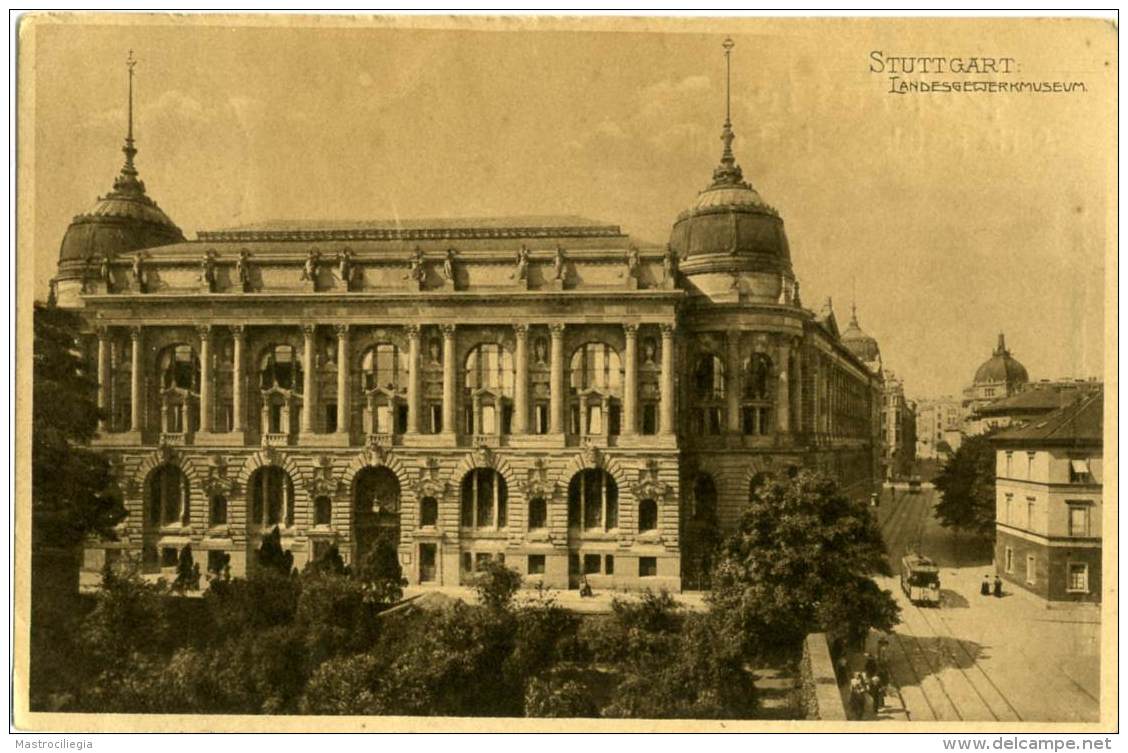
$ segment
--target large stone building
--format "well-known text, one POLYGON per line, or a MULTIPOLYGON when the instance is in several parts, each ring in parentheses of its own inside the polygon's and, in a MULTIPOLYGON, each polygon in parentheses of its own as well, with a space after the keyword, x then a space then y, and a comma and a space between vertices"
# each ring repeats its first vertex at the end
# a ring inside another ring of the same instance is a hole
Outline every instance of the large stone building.
POLYGON ((990 357, 977 370, 970 385, 963 390, 962 408, 965 422, 964 432, 969 435, 980 434, 999 425, 978 416, 978 411, 989 403, 1015 394, 1023 390, 1029 381, 1027 370, 1018 360, 1014 358, 1006 347, 1004 335, 1000 332, 997 346, 990 357))
POLYGON ((1025 425, 1006 429, 991 437, 996 450, 996 564, 1003 578, 1050 601, 1101 601, 1103 450, 1103 390, 1098 386, 1072 393, 1073 402, 1025 425))
POLYGON ((615 226, 574 217, 394 222, 284 222, 184 235, 148 195, 135 169, 131 126, 124 165, 112 191, 75 219, 64 236, 52 292, 59 305, 83 310, 106 417, 95 443, 111 457, 128 514, 117 542, 91 542, 84 555, 87 574, 122 556, 140 559, 146 572, 168 572, 185 544, 211 568, 229 556, 232 574, 245 574, 264 535, 277 526, 298 567, 334 544, 354 562, 381 536, 393 536, 408 581, 425 584, 462 584, 486 559, 500 557, 534 582, 573 587, 584 574, 595 587, 690 587, 700 582, 713 536, 734 526, 760 474, 816 466, 834 474, 850 493, 869 495, 877 479, 880 381, 840 340, 837 326, 802 307, 782 219, 744 179, 731 150, 733 131, 726 117, 723 156, 708 185, 674 222, 668 247, 640 244, 615 226))
POLYGON ((906 397, 903 381, 891 371, 884 372, 881 420, 881 429, 883 464, 887 480, 905 479, 914 474, 916 455, 916 405, 906 397))

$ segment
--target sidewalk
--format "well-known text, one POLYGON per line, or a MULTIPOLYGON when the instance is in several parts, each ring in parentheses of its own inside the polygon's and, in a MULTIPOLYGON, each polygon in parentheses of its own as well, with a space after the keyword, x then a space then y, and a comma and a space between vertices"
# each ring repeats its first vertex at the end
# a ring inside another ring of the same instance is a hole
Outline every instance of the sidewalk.
MULTIPOLYGON (((901 689, 896 686, 891 677, 886 689, 884 704, 880 709, 874 710, 872 698, 867 696, 863 721, 892 721, 901 722, 912 721, 904 700, 901 689)), ((878 653, 878 641, 881 634, 872 631, 867 638, 865 652, 853 651, 847 654, 847 675, 844 683, 838 685, 848 714, 850 709, 849 700, 850 695, 849 678, 856 673, 864 670, 866 652, 876 657, 878 653)))

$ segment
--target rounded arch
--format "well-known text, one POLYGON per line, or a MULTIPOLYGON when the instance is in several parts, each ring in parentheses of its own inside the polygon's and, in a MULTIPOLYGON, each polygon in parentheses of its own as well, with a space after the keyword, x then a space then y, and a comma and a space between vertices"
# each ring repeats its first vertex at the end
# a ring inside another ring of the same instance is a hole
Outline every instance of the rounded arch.
POLYGON ((352 457, 342 474, 341 481, 351 489, 358 474, 364 469, 374 467, 385 467, 395 475, 400 486, 401 494, 406 493, 411 487, 409 475, 401 459, 393 453, 375 450, 365 450, 352 457))
POLYGON ((191 485, 188 477, 177 463, 167 462, 156 467, 147 477, 144 489, 144 505, 143 528, 151 528, 188 524, 190 519, 191 497, 191 485))
POLYGON ((695 400, 701 401, 724 400, 726 387, 725 359, 709 350, 703 350, 697 357, 694 363, 692 374, 692 395, 695 400))
POLYGON ((161 448, 145 456, 133 476, 134 488, 144 490, 153 471, 162 465, 171 464, 176 465, 187 477, 191 486, 198 487, 202 481, 202 477, 189 458, 185 455, 169 448, 161 448))
POLYGON ((402 516, 406 512, 403 498, 405 488, 399 477, 388 465, 365 465, 351 479, 349 499, 352 520, 351 529, 357 562, 362 562, 368 554, 381 546, 398 546, 402 529, 402 516))
POLYGON ((456 483, 460 483, 468 472, 476 468, 491 468, 497 471, 504 479, 511 492, 520 488, 520 480, 511 465, 505 457, 491 451, 478 451, 465 454, 456 467, 452 477, 456 483))
POLYGON ((586 530, 616 530, 619 526, 620 486, 609 472, 601 467, 586 467, 579 470, 569 481, 567 490, 568 520, 569 527, 581 527, 586 530))
POLYGON ((303 378, 302 354, 299 348, 291 344, 283 342, 273 342, 261 348, 255 367, 258 375, 260 389, 267 390, 274 388, 296 392, 302 390, 303 378))
POLYGON ((365 391, 380 389, 395 393, 406 391, 409 378, 409 356, 406 350, 397 343, 385 340, 371 343, 359 356, 359 370, 365 391))
POLYGON ((757 485, 774 474, 777 470, 769 459, 754 458, 746 465, 745 470, 741 478, 741 482, 744 495, 748 495, 751 491, 754 485, 757 485))
POLYGON ((479 342, 470 348, 466 354, 462 364, 463 384, 468 391, 486 390, 509 397, 513 396, 515 380, 515 365, 512 351, 503 344, 495 342, 479 342))
POLYGON ((157 351, 155 372, 158 376, 160 390, 175 389, 198 392, 201 372, 199 356, 195 347, 188 342, 174 342, 163 346, 157 351))
POLYGON ((245 489, 251 475, 260 468, 266 466, 276 466, 281 468, 289 474, 296 487, 304 487, 304 475, 300 468, 289 454, 269 448, 252 454, 245 461, 236 478, 241 488, 245 489))
POLYGON ((566 488, 576 474, 582 470, 592 468, 601 468, 613 477, 621 493, 631 487, 631 478, 618 459, 602 452, 588 453, 575 454, 565 466, 558 479, 558 483, 561 488, 566 488))
POLYGON ((622 389, 623 379, 623 367, 619 352, 613 345, 601 340, 591 340, 580 344, 573 350, 569 358, 569 388, 573 391, 595 390, 601 392, 617 393, 622 389))

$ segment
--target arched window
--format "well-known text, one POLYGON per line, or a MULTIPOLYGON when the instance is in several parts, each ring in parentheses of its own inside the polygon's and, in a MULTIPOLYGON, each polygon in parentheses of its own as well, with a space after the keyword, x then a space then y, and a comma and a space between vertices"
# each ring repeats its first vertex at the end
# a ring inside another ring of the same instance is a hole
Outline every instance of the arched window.
POLYGON ((465 415, 466 433, 492 435, 509 433, 512 419, 512 400, 515 375, 512 355, 499 344, 483 343, 473 348, 467 356, 464 378, 468 397, 465 415))
POLYGON ((693 372, 693 394, 695 405, 692 414, 693 432, 700 435, 713 435, 722 433, 725 426, 725 377, 723 361, 717 356, 707 353, 699 358, 693 372))
POLYGON ((503 528, 507 526, 507 506, 508 496, 506 480, 493 468, 476 468, 467 473, 461 484, 461 523, 462 527, 493 528, 503 528))
POLYGON ((405 433, 407 428, 408 407, 404 401, 407 389, 409 363, 407 354, 393 344, 379 343, 366 351, 361 362, 364 389, 366 393, 365 416, 365 431, 369 433, 405 433))
POLYGON ((276 466, 265 466, 256 470, 247 482, 251 497, 251 515, 250 522, 252 526, 268 528, 278 525, 293 526, 293 511, 294 489, 292 480, 286 471, 276 466))
POLYGON ((178 466, 166 464, 155 470, 150 478, 149 489, 149 523, 153 526, 162 526, 187 525, 189 521, 189 488, 188 479, 178 466))
POLYGON ((658 511, 656 502, 652 499, 643 499, 639 505, 639 532, 641 533, 653 531, 657 529, 658 517, 658 511))
POLYGON ((742 363, 742 404, 741 417, 742 433, 746 435, 765 435, 770 433, 772 424, 771 379, 773 366, 770 357, 761 353, 754 353, 742 363))
POLYGON ((163 389, 178 389, 191 392, 198 392, 200 377, 200 364, 193 348, 186 344, 176 344, 162 350, 159 359, 159 369, 161 377, 161 384, 163 389))
POLYGON ((693 491, 694 495, 693 520, 712 524, 716 521, 717 501, 717 492, 714 480, 708 473, 698 473, 694 481, 693 491))
POLYGON ((379 343, 366 351, 362 360, 362 372, 365 391, 380 389, 395 393, 406 391, 408 380, 409 359, 407 354, 399 349, 395 344, 379 343))
POLYGON ((382 541, 398 546, 400 534, 401 488, 399 480, 395 473, 385 466, 369 466, 358 472, 353 481, 353 531, 356 550, 356 561, 360 562, 382 541))
POLYGON ((316 526, 328 526, 331 524, 332 504, 330 497, 321 494, 314 501, 314 519, 313 524, 316 526))
POLYGON ((570 362, 570 432, 579 436, 594 435, 617 435, 620 431, 620 402, 623 378, 619 354, 609 344, 595 342, 582 345, 573 352, 570 362))
POLYGON ((209 514, 211 526, 227 525, 227 513, 228 503, 226 497, 221 494, 216 494, 211 497, 209 514))
POLYGON ((420 526, 436 526, 438 523, 438 502, 436 498, 432 496, 424 496, 420 502, 420 526))
POLYGON ((488 390, 508 397, 512 396, 514 381, 514 367, 512 355, 499 344, 483 343, 473 348, 466 357, 465 384, 469 390, 488 390))
POLYGON ((622 386, 622 370, 619 356, 615 349, 605 343, 593 342, 581 346, 572 354, 570 368, 570 387, 575 392, 595 390, 601 393, 613 393, 618 394, 622 386))
POLYGON ((568 497, 569 525, 574 527, 581 526, 586 530, 611 530, 618 527, 618 489, 614 478, 603 469, 596 468, 582 470, 573 477, 569 484, 568 497))
POLYGON ((292 345, 275 345, 268 348, 260 360, 260 385, 263 390, 268 390, 274 388, 291 391, 300 391, 302 387, 302 368, 299 353, 292 345))
POLYGON ((529 530, 535 530, 544 529, 547 525, 547 504, 545 499, 540 496, 536 496, 529 501, 528 526, 529 530))

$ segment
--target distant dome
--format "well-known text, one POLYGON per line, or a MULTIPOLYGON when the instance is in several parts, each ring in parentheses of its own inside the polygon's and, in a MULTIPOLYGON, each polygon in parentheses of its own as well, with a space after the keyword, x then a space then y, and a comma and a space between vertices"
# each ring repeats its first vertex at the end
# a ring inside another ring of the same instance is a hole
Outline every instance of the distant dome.
POLYGON ((878 344, 875 338, 867 334, 861 329, 856 316, 856 309, 854 309, 848 326, 842 333, 840 338, 844 345, 857 357, 864 362, 872 362, 880 359, 880 352, 878 344))
POLYGON ((1027 370, 1019 361, 1011 356, 1010 352, 1006 349, 1004 335, 1000 333, 997 346, 991 358, 986 361, 977 369, 973 382, 975 384, 997 383, 1018 384, 1024 384, 1029 382, 1027 370))

